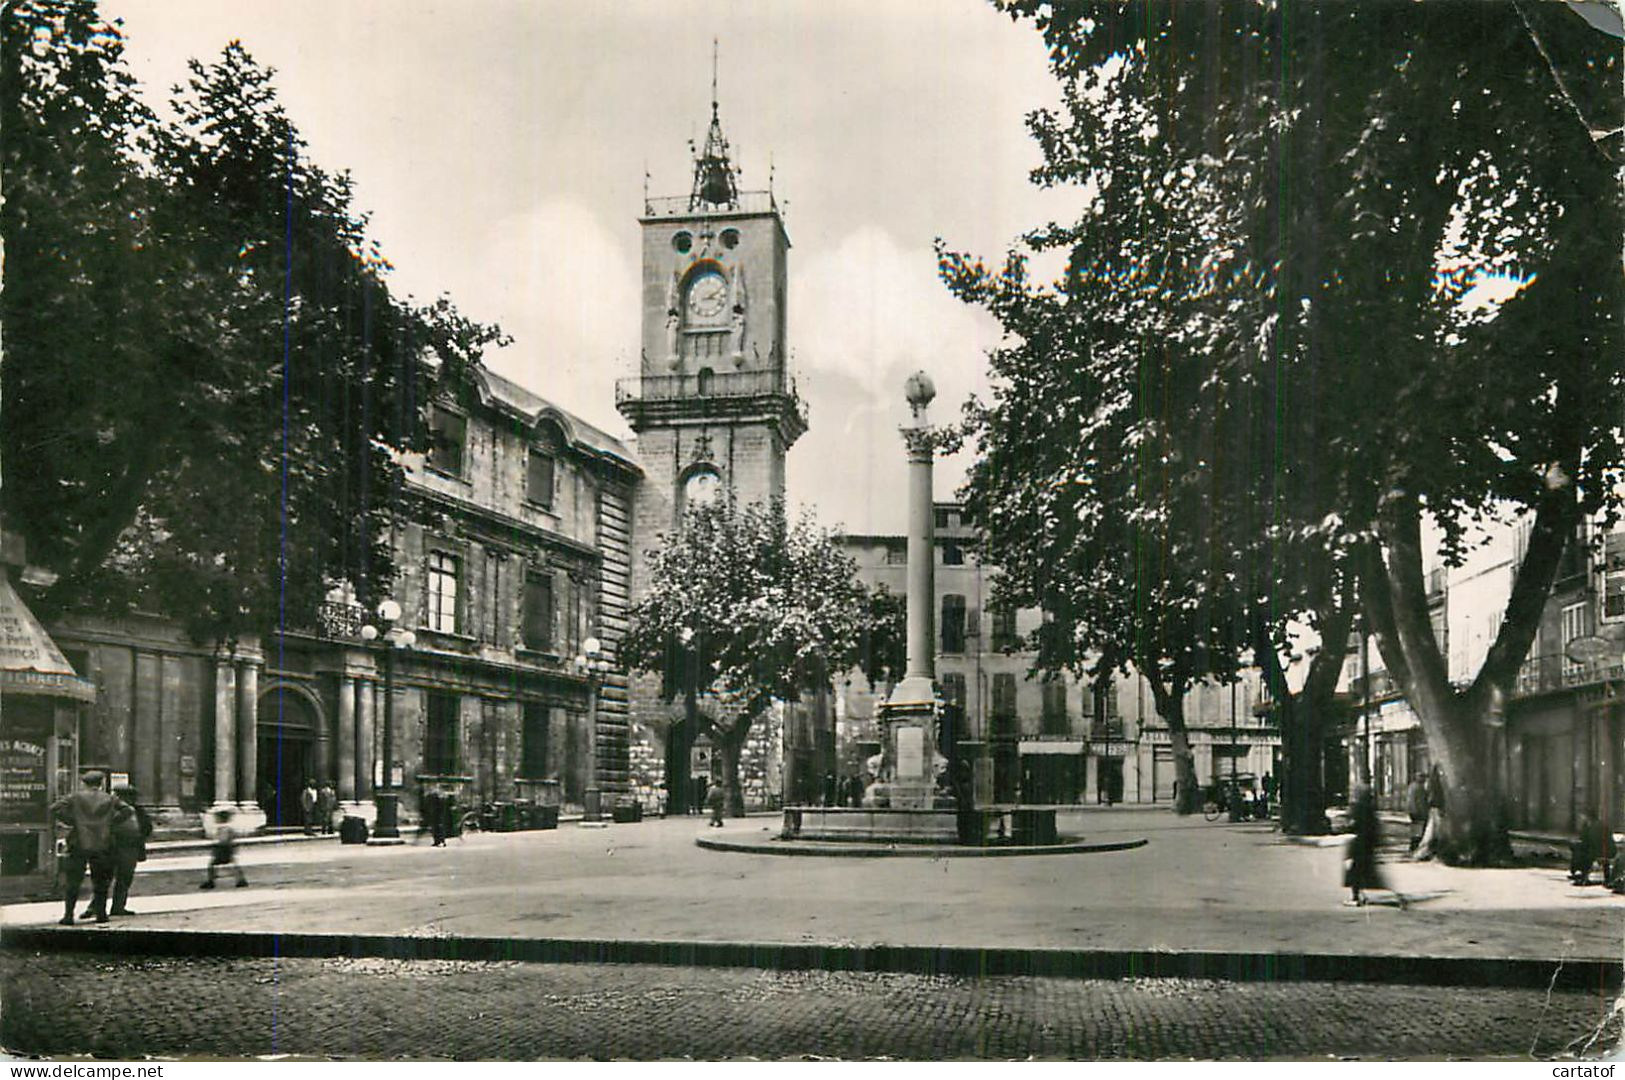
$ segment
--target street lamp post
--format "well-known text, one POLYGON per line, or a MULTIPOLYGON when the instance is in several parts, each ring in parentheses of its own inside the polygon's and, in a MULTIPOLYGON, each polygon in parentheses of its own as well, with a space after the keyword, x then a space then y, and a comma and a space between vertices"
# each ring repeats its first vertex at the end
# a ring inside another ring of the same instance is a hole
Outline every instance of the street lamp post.
POLYGON ((684 733, 680 765, 680 790, 672 792, 671 802, 681 805, 685 811, 695 808, 689 806, 691 791, 689 764, 691 757, 691 748, 695 739, 698 715, 697 698, 697 652, 693 644, 696 635, 692 628, 685 626, 679 631, 678 637, 683 649, 685 708, 684 733))
POLYGON ((1241 820, 1242 807, 1237 779, 1236 753, 1237 747, 1237 715, 1236 682, 1231 683, 1230 707, 1231 730, 1230 735, 1230 769, 1231 779, 1229 803, 1229 820, 1233 822, 1241 820))
POLYGON ((1371 743, 1370 718, 1371 681, 1368 650, 1369 636, 1365 620, 1362 616, 1359 626, 1361 636, 1362 698, 1362 712, 1363 742, 1360 760, 1360 782, 1369 785, 1373 785, 1373 748, 1371 743))
POLYGON ((380 625, 366 624, 361 627, 361 637, 368 642, 383 641, 384 707, 381 769, 374 784, 374 799, 376 811, 373 833, 368 843, 387 844, 401 844, 398 823, 398 795, 393 786, 394 676, 396 651, 411 648, 415 643, 415 634, 412 630, 395 626, 403 611, 393 598, 387 598, 378 605, 376 613, 380 625))
POLYGON ((596 719, 599 685, 611 666, 609 661, 603 657, 601 644, 596 637, 588 637, 582 644, 582 652, 574 658, 572 665, 576 673, 587 680, 588 698, 588 719, 589 739, 593 760, 591 777, 584 793, 584 808, 583 823, 598 823, 601 818, 601 790, 597 787, 596 744, 597 734, 596 719))

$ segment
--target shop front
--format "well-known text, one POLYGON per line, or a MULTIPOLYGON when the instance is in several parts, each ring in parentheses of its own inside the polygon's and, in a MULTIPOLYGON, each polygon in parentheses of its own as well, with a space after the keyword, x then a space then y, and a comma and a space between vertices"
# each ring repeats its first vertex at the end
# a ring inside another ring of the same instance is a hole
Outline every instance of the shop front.
POLYGON ((5 569, 0 567, 0 877, 7 893, 27 891, 49 883, 55 872, 55 831, 50 818, 50 806, 59 798, 76 789, 79 770, 79 724, 81 707, 96 700, 95 686, 78 677, 48 634, 15 592, 5 569))

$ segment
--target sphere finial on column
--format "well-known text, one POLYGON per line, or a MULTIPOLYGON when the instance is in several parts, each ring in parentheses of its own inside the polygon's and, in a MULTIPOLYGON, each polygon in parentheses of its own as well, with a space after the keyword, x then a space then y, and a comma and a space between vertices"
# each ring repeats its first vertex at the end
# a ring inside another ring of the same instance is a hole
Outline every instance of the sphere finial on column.
POLYGON ((923 425, 925 409, 937 394, 933 381, 925 371, 921 370, 910 375, 904 383, 905 398, 910 406, 915 423, 923 425))

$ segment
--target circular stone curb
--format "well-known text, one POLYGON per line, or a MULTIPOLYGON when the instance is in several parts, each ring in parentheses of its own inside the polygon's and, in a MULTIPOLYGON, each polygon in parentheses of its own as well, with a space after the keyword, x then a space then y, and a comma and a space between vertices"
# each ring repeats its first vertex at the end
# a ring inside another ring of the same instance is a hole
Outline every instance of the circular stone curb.
POLYGON ((1049 845, 1019 846, 1010 845, 985 847, 929 844, 879 844, 838 841, 784 840, 739 840, 701 835, 695 841, 698 847, 719 851, 787 856, 850 857, 865 858, 888 857, 973 858, 1078 854, 1126 850, 1145 846, 1149 841, 1145 838, 1091 843, 1080 840, 1049 845))

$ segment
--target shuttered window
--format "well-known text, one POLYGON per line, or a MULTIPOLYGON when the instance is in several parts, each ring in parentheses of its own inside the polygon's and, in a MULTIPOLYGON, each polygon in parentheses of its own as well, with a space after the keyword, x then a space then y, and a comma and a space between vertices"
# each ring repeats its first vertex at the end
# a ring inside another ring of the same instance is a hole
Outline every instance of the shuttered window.
POLYGON ((551 574, 544 572, 528 573, 525 580, 524 609, 522 631, 525 647, 539 651, 552 651, 555 645, 553 632, 555 607, 553 580, 551 574))

